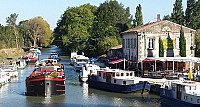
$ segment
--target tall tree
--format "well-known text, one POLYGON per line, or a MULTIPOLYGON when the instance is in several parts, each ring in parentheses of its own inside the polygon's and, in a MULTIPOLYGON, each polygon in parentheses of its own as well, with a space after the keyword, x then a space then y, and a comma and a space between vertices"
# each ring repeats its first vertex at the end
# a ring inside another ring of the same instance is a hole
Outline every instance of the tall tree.
POLYGON ((8 26, 12 27, 14 31, 15 38, 16 44, 16 48, 18 48, 18 31, 17 27, 16 22, 18 15, 19 14, 13 13, 15 14, 11 14, 9 18, 8 16, 6 20, 8 21, 6 21, 8 26))
POLYGON ((200 29, 200 0, 198 0, 196 3, 195 9, 194 12, 194 17, 193 21, 195 22, 194 25, 194 29, 200 29))
POLYGON ((186 57, 186 41, 184 36, 184 32, 182 27, 181 25, 180 36, 179 42, 180 46, 179 44, 180 52, 180 56, 182 57, 186 57))
POLYGON ((185 23, 187 27, 194 28, 194 22, 195 24, 194 20, 194 16, 195 4, 196 3, 195 0, 187 0, 187 7, 185 13, 185 23))
POLYGON ((195 35, 195 44, 196 46, 195 51, 195 55, 196 57, 200 57, 200 29, 198 29, 195 35))
POLYGON ((169 20, 170 21, 171 20, 171 16, 169 15, 165 15, 167 16, 164 16, 162 20, 169 20))
POLYGON ((37 43, 38 42, 42 42, 37 45, 41 44, 42 46, 46 46, 50 44, 51 42, 51 40, 50 40, 52 37, 52 32, 49 27, 49 24, 41 17, 37 17, 35 18, 28 20, 30 21, 25 22, 26 29, 30 38, 31 39, 33 43, 33 47, 36 47, 37 43))
POLYGON ((182 0, 176 0, 174 6, 173 11, 171 15, 172 21, 178 24, 183 25, 184 25, 184 14, 182 6, 182 0))
POLYGON ((140 4, 136 7, 136 10, 134 22, 134 27, 140 26, 143 25, 143 19, 142 12, 142 8, 140 4))
POLYGON ((161 38, 159 36, 159 57, 164 57, 164 51, 163 42, 161 38))

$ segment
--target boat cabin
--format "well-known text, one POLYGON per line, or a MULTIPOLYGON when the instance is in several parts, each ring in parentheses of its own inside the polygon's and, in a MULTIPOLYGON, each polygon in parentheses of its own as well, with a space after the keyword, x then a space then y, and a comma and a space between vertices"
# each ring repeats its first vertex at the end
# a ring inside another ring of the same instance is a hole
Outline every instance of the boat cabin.
POLYGON ((167 85, 162 89, 161 94, 162 95, 172 98, 181 100, 182 101, 183 101, 194 104, 200 104, 200 84, 199 82, 191 81, 186 81, 182 82, 178 81, 180 82, 173 82, 169 85, 167 85))
POLYGON ((126 85, 135 84, 140 82, 141 80, 141 78, 135 77, 134 71, 128 71, 116 69, 109 69, 105 68, 107 69, 102 69, 97 71, 97 80, 101 81, 99 82, 104 82, 113 84, 126 85))

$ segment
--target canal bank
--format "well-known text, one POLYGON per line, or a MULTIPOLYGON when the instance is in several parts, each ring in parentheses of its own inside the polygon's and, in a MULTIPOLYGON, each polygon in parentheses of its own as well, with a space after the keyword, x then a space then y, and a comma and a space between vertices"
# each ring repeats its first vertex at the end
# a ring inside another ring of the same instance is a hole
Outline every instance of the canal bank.
POLYGON ((151 94, 146 94, 142 95, 139 93, 129 93, 127 94, 110 92, 104 91, 88 88, 88 84, 83 84, 79 82, 78 77, 79 73, 74 71, 73 72, 73 67, 68 64, 70 64, 70 60, 68 56, 64 56, 65 53, 62 53, 61 50, 56 47, 52 47, 50 48, 46 48, 42 49, 42 54, 39 59, 48 58, 50 53, 55 51, 60 53, 62 59, 61 59, 60 63, 64 64, 65 68, 64 73, 65 71, 66 77, 66 95, 56 96, 48 98, 40 97, 25 96, 25 80, 27 76, 29 76, 34 69, 34 65, 29 65, 23 70, 17 71, 19 72, 19 76, 10 83, 5 85, 0 88, 0 107, 12 107, 43 106, 68 106, 76 106, 105 106, 109 107, 118 106, 122 106, 143 107, 160 107, 160 99, 159 95, 151 94))

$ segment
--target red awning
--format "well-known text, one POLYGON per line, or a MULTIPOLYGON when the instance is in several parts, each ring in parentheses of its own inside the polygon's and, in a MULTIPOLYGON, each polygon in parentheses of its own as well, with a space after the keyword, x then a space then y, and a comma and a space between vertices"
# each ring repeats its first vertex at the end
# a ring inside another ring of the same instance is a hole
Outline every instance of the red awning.
POLYGON ((132 62, 134 61, 127 60, 124 58, 120 58, 109 62, 109 64, 114 64, 119 63, 125 60, 126 61, 133 63, 132 62))
MULTIPOLYGON (((149 58, 145 58, 142 62, 155 62, 155 59, 151 58, 153 59, 149 58)), ((160 59, 158 60, 157 58, 156 62, 165 62, 167 60, 162 60, 160 59)))

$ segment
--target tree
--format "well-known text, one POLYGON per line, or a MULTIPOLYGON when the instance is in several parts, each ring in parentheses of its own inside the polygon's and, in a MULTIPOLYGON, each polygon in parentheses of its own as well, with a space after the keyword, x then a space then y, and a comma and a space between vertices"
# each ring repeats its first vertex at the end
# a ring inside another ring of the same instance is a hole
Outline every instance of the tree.
POLYGON ((187 27, 194 28, 194 22, 195 24, 194 20, 194 16, 195 4, 195 0, 187 0, 187 7, 185 13, 185 23, 187 27))
POLYGON ((19 14, 13 13, 15 14, 11 14, 9 18, 8 16, 6 20, 8 21, 6 21, 8 26, 12 27, 14 31, 15 38, 16 44, 16 48, 18 48, 18 31, 17 27, 16 22, 18 15, 19 14))
POLYGON ((195 35, 195 44, 196 46, 195 51, 195 55, 196 57, 200 57, 200 29, 198 29, 195 35))
POLYGON ((164 51, 163 42, 161 38, 159 36, 159 57, 164 57, 164 51))
POLYGON ((36 47, 36 43, 39 42, 41 42, 37 45, 48 46, 51 42, 51 40, 50 40, 52 37, 52 32, 49 27, 49 25, 45 20, 44 21, 42 17, 35 17, 37 18, 30 19, 30 20, 25 22, 26 30, 27 31, 29 36, 33 43, 33 47, 36 47))
POLYGON ((164 16, 162 20, 169 20, 170 22, 171 18, 170 15, 165 15, 167 16, 164 16))
POLYGON ((133 22, 134 22, 134 27, 140 26, 143 25, 143 19, 142 12, 142 8, 140 4, 136 7, 136 9, 135 18, 133 22))
POLYGON ((172 21, 178 24, 183 25, 184 25, 184 13, 182 7, 182 0, 176 0, 174 6, 173 11, 171 15, 172 21))
POLYGON ((198 0, 196 3, 194 13, 194 17, 193 21, 195 22, 194 25, 194 29, 200 29, 200 0, 198 0))
POLYGON ((184 36, 184 32, 182 27, 181 25, 180 36, 179 42, 180 46, 179 44, 180 52, 180 56, 182 57, 186 57, 186 41, 184 36))

